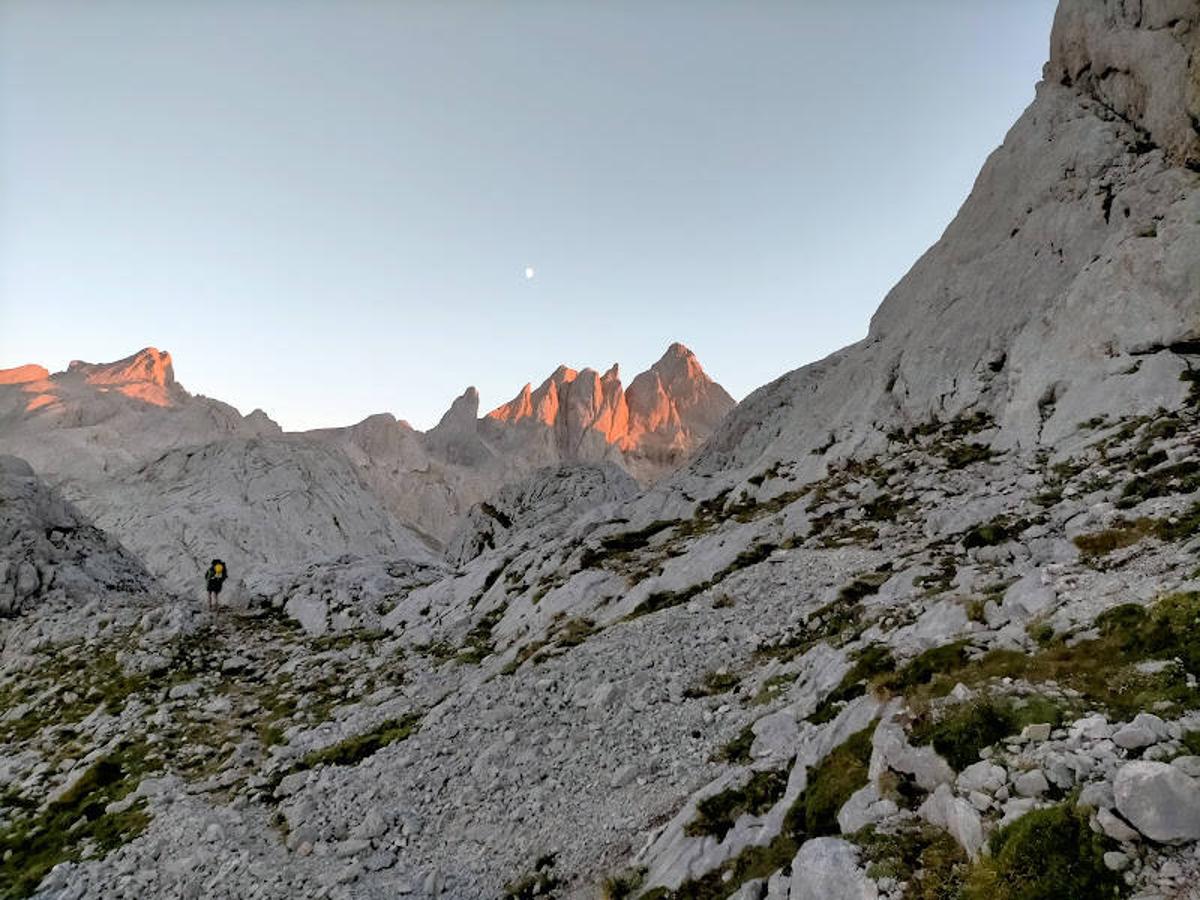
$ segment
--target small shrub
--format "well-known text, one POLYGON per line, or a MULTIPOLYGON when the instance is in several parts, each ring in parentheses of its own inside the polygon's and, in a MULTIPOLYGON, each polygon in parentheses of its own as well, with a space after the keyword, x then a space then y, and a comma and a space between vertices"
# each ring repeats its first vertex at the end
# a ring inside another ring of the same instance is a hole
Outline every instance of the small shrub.
POLYGON ((1102 856, 1112 843, 1090 829, 1087 812, 1066 803, 1047 808, 1034 810, 993 834, 989 842, 991 857, 981 857, 971 869, 966 881, 965 900, 1097 900, 1119 897, 1124 892, 1120 876, 1108 870, 1102 856))
POLYGON ((960 897, 968 860, 963 850, 950 834, 942 829, 917 820, 903 821, 894 831, 882 832, 870 825, 848 838, 859 846, 869 876, 875 879, 890 877, 909 884, 904 896, 913 900, 956 900, 960 897))
POLYGON ((951 707, 943 711, 940 719, 926 721, 913 728, 911 738, 914 744, 932 744, 935 750, 957 771, 979 760, 979 751, 1013 733, 1015 726, 1015 718, 1008 703, 991 698, 983 698, 951 707))
POLYGON ((720 749, 716 755, 716 760, 733 763, 743 764, 751 762, 750 750, 755 738, 751 723, 747 725, 731 740, 720 749))
POLYGON ((629 900, 636 896, 644 880, 646 872, 645 867, 640 867, 608 877, 602 882, 600 890, 601 900, 629 900))

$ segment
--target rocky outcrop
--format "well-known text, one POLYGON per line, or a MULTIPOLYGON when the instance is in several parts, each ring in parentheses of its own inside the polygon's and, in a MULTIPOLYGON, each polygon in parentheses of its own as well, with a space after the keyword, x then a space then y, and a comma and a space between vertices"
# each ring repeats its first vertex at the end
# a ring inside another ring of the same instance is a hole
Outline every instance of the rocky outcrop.
POLYGON ((231 601, 256 595, 282 574, 292 574, 315 562, 335 559, 345 554, 432 563, 435 556, 419 537, 399 523, 370 490, 350 460, 340 451, 303 438, 286 437, 238 439, 168 451, 154 461, 101 483, 81 502, 103 528, 121 536, 128 547, 172 590, 200 592, 203 573, 213 557, 227 562, 231 576, 224 596, 231 601))
POLYGON ((82 603, 117 592, 143 594, 151 589, 154 581, 135 559, 38 478, 27 462, 14 457, 0 455, 0 616, 11 616, 55 600, 82 603))
POLYGON ((599 465, 576 464, 551 467, 537 471, 521 481, 506 486, 490 498, 472 507, 446 547, 446 557, 453 564, 465 564, 487 550, 500 548, 511 542, 527 543, 541 536, 549 537, 575 521, 584 513, 601 505, 631 499, 639 492, 637 482, 621 468, 613 464, 599 465))
POLYGON ((1200 325, 1195 298, 1200 287, 1200 198, 1194 166, 1197 143, 1195 58, 1200 22, 1196 3, 1066 0, 1057 12, 1049 64, 1034 100, 984 166, 969 197, 941 237, 884 299, 864 340, 757 390, 723 422, 695 464, 695 472, 718 477, 730 468, 748 475, 779 460, 795 461, 801 473, 819 473, 829 460, 884 447, 890 432, 917 424, 986 412, 1000 428, 987 439, 997 447, 1058 444, 1090 418, 1179 405, 1186 391, 1179 374, 1200 367, 1200 325))

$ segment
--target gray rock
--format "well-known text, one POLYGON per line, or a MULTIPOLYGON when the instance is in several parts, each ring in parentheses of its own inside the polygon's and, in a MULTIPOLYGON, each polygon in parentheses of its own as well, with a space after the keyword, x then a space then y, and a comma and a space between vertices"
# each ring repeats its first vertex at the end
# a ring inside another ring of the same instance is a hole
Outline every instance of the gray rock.
POLYGON ((922 803, 918 810, 918 814, 927 821, 948 831, 963 848, 971 859, 975 858, 982 846, 984 838, 982 822, 979 812, 967 801, 955 796, 949 784, 942 784, 922 803))
POLYGON ((1097 822, 1104 834, 1113 839, 1123 843, 1129 843, 1140 839, 1140 834, 1133 828, 1113 813, 1110 809, 1102 808, 1097 811, 1096 818, 1097 822))
POLYGON ((859 865, 857 848, 840 838, 822 837, 809 840, 802 845, 793 861, 789 900, 878 900, 878 890, 859 865))
POLYGON ((1032 798, 1039 797, 1049 789, 1049 784, 1041 769, 1034 769, 1017 775, 1013 783, 1016 791, 1021 797, 1032 798))
POLYGON ((1160 843, 1180 843, 1200 839, 1200 788, 1194 780, 1173 766, 1160 762, 1134 761, 1123 766, 1118 770, 1114 783, 1115 806, 1118 812, 1146 837, 1160 843))

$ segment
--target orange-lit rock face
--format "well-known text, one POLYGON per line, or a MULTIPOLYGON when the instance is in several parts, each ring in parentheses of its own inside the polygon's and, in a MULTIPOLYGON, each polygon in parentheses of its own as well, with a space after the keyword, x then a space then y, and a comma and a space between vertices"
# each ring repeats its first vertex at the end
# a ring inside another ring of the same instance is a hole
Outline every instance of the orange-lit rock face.
POLYGON ((32 382, 46 381, 49 377, 49 371, 40 365, 30 364, 14 368, 6 369, 0 369, 0 385, 26 384, 32 382))
POLYGON ((534 391, 527 384, 514 399, 489 413, 487 419, 507 424, 523 422, 537 423, 554 430, 559 445, 569 453, 580 446, 585 433, 596 432, 607 442, 625 452, 639 452, 650 446, 659 457, 670 449, 682 454, 702 441, 735 403, 723 389, 709 379, 690 350, 676 342, 651 369, 637 376, 627 391, 623 388, 616 365, 602 375, 589 368, 578 371, 562 366, 534 391))
POLYGON ((159 406, 170 406, 177 386, 174 377, 170 354, 153 348, 147 348, 131 356, 113 363, 93 364, 77 361, 71 362, 67 374, 81 377, 88 384, 96 386, 108 386, 131 398, 159 406))

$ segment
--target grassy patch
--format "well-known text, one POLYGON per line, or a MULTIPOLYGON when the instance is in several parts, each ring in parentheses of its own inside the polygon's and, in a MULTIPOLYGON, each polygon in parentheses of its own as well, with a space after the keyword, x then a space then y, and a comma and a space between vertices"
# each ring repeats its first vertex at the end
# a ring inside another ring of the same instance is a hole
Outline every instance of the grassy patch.
POLYGON ((966 665, 969 659, 966 649, 969 642, 962 640, 924 651, 899 669, 890 670, 881 667, 875 675, 874 682, 876 686, 894 694, 906 694, 913 688, 930 683, 935 676, 958 670, 966 665))
POLYGON ((1143 517, 1133 521, 1119 520, 1113 527, 1097 532, 1076 536, 1073 541, 1084 557, 1094 559, 1109 555, 1119 549, 1134 545, 1154 532, 1154 523, 1152 519, 1143 517))
POLYGON ((963 537, 963 548, 968 549, 990 546, 995 546, 1016 539, 1018 535, 1032 524, 1028 519, 1015 519, 1010 516, 998 516, 990 521, 973 527, 966 532, 963 537))
POLYGON ((1117 508, 1131 508, 1149 499, 1176 494, 1191 493, 1200 489, 1200 462, 1190 460, 1160 468, 1147 474, 1135 476, 1124 484, 1120 498, 1116 502, 1117 508))
POLYGON ((407 739, 419 728, 421 714, 411 713, 397 719, 389 719, 372 729, 333 745, 307 754, 295 765, 295 770, 304 770, 323 765, 353 766, 390 744, 407 739))
POLYGON ((912 743, 917 745, 930 744, 957 771, 979 761, 979 751, 1013 733, 1015 726, 1015 718, 1007 701, 988 697, 951 707, 935 720, 931 717, 913 727, 911 734, 912 743))
POLYGON ((947 831, 917 820, 908 820, 900 824, 894 831, 883 832, 870 825, 848 838, 858 845, 869 876, 875 879, 889 877, 909 883, 904 896, 913 900, 958 900, 961 896, 968 860, 963 850, 947 831))
POLYGON ((506 612, 507 604, 495 608, 480 618, 467 635, 461 648, 454 656, 455 661, 461 664, 478 664, 494 652, 494 642, 492 636, 493 629, 506 612))
POLYGON ((711 835, 722 841, 740 816, 745 814, 758 815, 768 810, 783 797, 788 781, 788 771, 755 772, 746 785, 730 788, 697 802, 696 816, 684 828, 685 833, 691 836, 711 835))
POLYGON ((102 856, 133 839, 147 827, 149 820, 142 800, 122 812, 105 812, 107 805, 124 798, 136 787, 142 775, 150 771, 149 750, 145 745, 126 743, 92 765, 70 789, 40 812, 8 820, 0 831, 0 898, 28 897, 54 865, 67 860, 78 860, 88 856, 102 856))
POLYGON ((741 681, 735 673, 719 670, 709 672, 704 675, 698 684, 690 686, 684 690, 683 694, 685 698, 693 699, 726 693, 735 689, 741 681))
POLYGON ((1149 607, 1130 603, 1110 609, 1096 618, 1100 637, 1070 645, 1058 641, 1034 653, 995 649, 982 657, 933 673, 929 681, 905 689, 910 701, 925 702, 931 697, 944 696, 959 680, 971 687, 1007 677, 1037 683, 1053 682, 1080 692, 1085 702, 1100 706, 1122 719, 1160 704, 1157 711, 1164 716, 1198 705, 1200 691, 1187 684, 1187 672, 1200 672, 1200 644, 1193 637, 1200 625, 1200 592, 1166 595, 1149 607), (1146 660, 1180 661, 1156 673, 1138 672, 1136 663, 1146 660))
POLYGON ((894 522, 904 510, 908 508, 910 504, 906 499, 893 497, 889 494, 885 493, 864 505, 863 514, 866 519, 876 521, 894 522))
POLYGON ((600 887, 600 900, 632 900, 637 894, 644 880, 646 869, 642 866, 605 878, 600 887))
POLYGON ((948 467, 952 469, 962 469, 974 464, 988 461, 996 455, 989 447, 983 444, 971 442, 973 443, 957 443, 939 449, 945 459, 948 467))
POLYGON ((866 783, 873 725, 852 736, 809 773, 808 788, 789 810, 780 834, 767 845, 748 847, 733 859, 700 877, 683 883, 675 892, 659 887, 640 895, 643 900, 724 900, 734 894, 741 885, 753 879, 763 878, 790 864, 802 842, 811 837, 838 833, 836 813, 849 795, 866 783))
POLYGON ((732 562, 709 579, 679 591, 659 591, 651 594, 629 613, 626 618, 631 620, 683 604, 687 602, 697 595, 719 583, 737 571, 764 561, 778 548, 774 543, 765 542, 756 544, 738 554, 732 562))
POLYGON ((817 766, 811 770, 806 791, 789 812, 788 819, 794 832, 798 832, 802 821, 805 838, 839 834, 837 813, 853 793, 866 785, 868 780, 868 768, 872 747, 872 736, 876 726, 872 724, 849 737, 845 742, 833 751, 817 766))
POLYGON ((535 664, 546 661, 570 648, 580 645, 589 637, 598 632, 593 620, 581 617, 557 618, 544 639, 529 642, 520 648, 517 654, 501 670, 501 674, 512 675, 528 660, 534 659, 535 664))
POLYGON ((1108 870, 1103 862, 1103 854, 1113 843, 1090 829, 1087 811, 1066 803, 1047 808, 1034 810, 993 834, 989 842, 992 855, 981 857, 971 868, 965 884, 964 900, 1097 900, 1122 896, 1125 891, 1119 875, 1108 870))
POLYGON ((636 551, 646 547, 655 535, 678 524, 675 520, 658 520, 641 529, 609 536, 601 539, 599 548, 586 548, 581 558, 581 568, 585 569, 608 565, 621 560, 636 551))
POLYGON ((762 705, 768 703, 799 678, 799 672, 777 674, 766 679, 758 692, 751 701, 753 705, 762 705))

